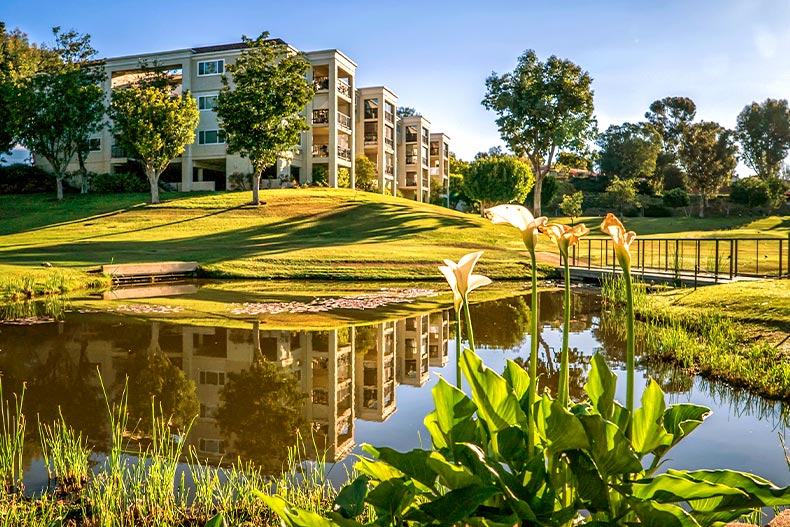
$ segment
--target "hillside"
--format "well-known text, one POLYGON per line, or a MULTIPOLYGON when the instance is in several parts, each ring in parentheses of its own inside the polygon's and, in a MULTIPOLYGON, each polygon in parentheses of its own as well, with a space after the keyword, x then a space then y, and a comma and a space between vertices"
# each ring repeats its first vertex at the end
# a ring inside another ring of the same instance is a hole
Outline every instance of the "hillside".
POLYGON ((62 204, 41 195, 0 196, 0 270, 11 271, 39 267, 43 261, 55 266, 83 270, 103 264, 176 260, 196 260, 207 275, 255 278, 410 279, 439 278, 436 268, 445 257, 456 260, 470 251, 486 250, 478 270, 495 278, 523 278, 523 245, 515 229, 492 225, 484 218, 397 198, 338 189, 288 189, 264 191, 265 206, 248 206, 249 192, 197 194, 166 194, 161 205, 146 205, 146 195, 67 195, 62 204))

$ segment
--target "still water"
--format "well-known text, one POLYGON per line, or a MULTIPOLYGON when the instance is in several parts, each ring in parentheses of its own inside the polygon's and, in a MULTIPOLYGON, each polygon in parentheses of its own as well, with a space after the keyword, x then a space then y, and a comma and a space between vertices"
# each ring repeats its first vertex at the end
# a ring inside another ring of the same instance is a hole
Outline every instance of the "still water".
MULTIPOLYGON (((106 450, 110 438, 105 395, 112 403, 120 400, 128 381, 128 410, 137 432, 144 435, 151 422, 152 395, 176 428, 193 423, 186 440, 199 456, 217 463, 242 457, 275 472, 282 466, 299 432, 314 456, 325 454, 327 461, 349 463, 364 443, 404 450, 430 445, 430 438, 421 421, 433 408, 431 389, 441 375, 450 382, 457 382, 453 314, 447 309, 374 324, 317 331, 267 329, 265 321, 240 328, 187 326, 100 314, 68 314, 62 322, 33 325, 0 324, 0 372, 6 397, 26 386, 24 405, 30 439, 25 452, 27 489, 34 489, 47 483, 37 443, 35 415, 43 422, 55 421, 60 411, 68 424, 88 437, 95 452, 106 450)), ((690 402, 710 407, 713 412, 704 425, 671 452, 666 468, 729 468, 757 473, 779 484, 790 484, 790 476, 778 436, 786 433, 788 418, 783 404, 768 401, 656 365, 641 365, 637 388, 641 391, 650 375, 662 385, 671 403, 690 402)), ((625 380, 622 324, 602 309, 596 293, 581 289, 573 293, 571 327, 571 396, 580 399, 591 355, 601 352, 620 379, 625 380)), ((501 373, 508 358, 525 365, 529 354, 529 296, 519 296, 472 306, 478 352, 488 366, 501 373)), ((561 338, 562 292, 544 292, 540 294, 540 372, 543 386, 556 393, 561 338)), ((346 473, 338 469, 333 480, 346 473)))

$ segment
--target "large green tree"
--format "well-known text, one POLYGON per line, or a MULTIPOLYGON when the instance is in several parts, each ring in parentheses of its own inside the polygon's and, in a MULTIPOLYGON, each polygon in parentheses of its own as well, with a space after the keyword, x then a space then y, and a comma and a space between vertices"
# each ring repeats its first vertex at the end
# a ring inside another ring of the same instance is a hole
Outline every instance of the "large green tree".
POLYGON ((20 83, 17 97, 19 117, 18 138, 24 146, 47 161, 56 179, 58 200, 63 200, 63 182, 67 168, 81 149, 85 149, 90 136, 104 126, 105 100, 102 83, 105 77, 103 63, 92 60, 96 53, 90 44, 90 36, 71 31, 63 33, 56 27, 53 31, 56 41, 54 52, 55 60, 46 61, 40 73, 24 78, 20 83))
POLYGON ((151 203, 159 203, 159 178, 171 161, 185 150, 185 146, 194 141, 194 133, 199 121, 199 111, 195 100, 188 91, 180 95, 175 94, 169 82, 162 82, 163 76, 151 71, 139 81, 122 88, 117 88, 112 92, 109 115, 112 121, 112 129, 118 146, 140 161, 144 169, 149 182, 151 194, 151 203))
POLYGON ((598 137, 597 144, 601 149, 599 155, 599 164, 601 172, 608 176, 617 176, 624 179, 647 180, 659 191, 662 181, 655 178, 656 170, 656 161, 662 147, 662 139, 660 133, 649 123, 625 123, 621 125, 611 125, 598 137))
POLYGON ((665 151, 671 155, 675 156, 684 132, 694 119, 696 112, 696 105, 693 100, 687 97, 673 96, 657 100, 652 103, 645 115, 648 122, 653 125, 662 137, 665 151))
POLYGON ((481 213, 490 205, 515 201, 522 202, 533 187, 534 179, 529 164, 516 158, 515 157, 481 157, 472 162, 464 178, 464 191, 472 199, 480 202, 480 209, 481 213))
POLYGON ((535 179, 533 212, 537 217, 541 210, 541 191, 544 178, 551 170, 555 155, 558 151, 565 150, 577 151, 583 149, 586 140, 594 138, 595 132, 595 120, 593 116, 593 94, 590 75, 572 62, 552 56, 542 63, 534 51, 529 50, 520 56, 515 71, 499 75, 494 73, 486 79, 487 92, 482 102, 487 109, 495 111, 498 116, 496 120, 502 139, 517 156, 524 156, 529 159, 535 179))
POLYGON ((719 188, 730 180, 737 165, 737 160, 736 156, 738 149, 733 132, 724 128, 717 123, 704 121, 690 125, 684 132, 678 150, 679 158, 687 174, 689 181, 694 189, 700 194, 702 201, 699 213, 700 217, 704 217, 709 198, 714 197, 719 188))
POLYGON ((741 157, 746 164, 754 170, 761 179, 766 180, 778 177, 784 161, 790 149, 790 111, 787 100, 776 100, 770 98, 761 103, 754 102, 743 109, 737 118, 736 132, 741 148, 741 157))
POLYGON ((310 66, 304 55, 295 51, 280 40, 268 39, 269 34, 265 32, 255 39, 242 38, 246 46, 234 65, 225 67, 232 77, 223 76, 223 87, 219 95, 215 109, 221 125, 226 133, 227 149, 229 153, 237 153, 249 159, 254 170, 253 187, 253 204, 260 205, 259 191, 261 175, 265 169, 276 164, 277 159, 293 152, 299 143, 301 132, 309 130, 302 113, 315 94, 314 85, 305 78, 310 66))
POLYGON ((363 154, 357 154, 355 161, 355 188, 359 190, 374 192, 378 189, 378 177, 376 164, 363 154))

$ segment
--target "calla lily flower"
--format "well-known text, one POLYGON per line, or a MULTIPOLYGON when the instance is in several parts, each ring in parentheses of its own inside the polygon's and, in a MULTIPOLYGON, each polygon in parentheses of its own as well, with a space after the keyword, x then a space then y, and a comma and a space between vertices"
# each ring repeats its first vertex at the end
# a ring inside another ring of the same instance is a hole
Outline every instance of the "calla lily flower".
POLYGON ((453 292, 455 309, 459 310, 470 292, 479 287, 490 284, 492 282, 487 276, 472 274, 473 269, 483 252, 478 252, 470 253, 462 257, 457 264, 450 260, 444 260, 445 265, 439 267, 440 272, 444 275, 453 292))
POLYGON ((617 259, 620 266, 624 272, 630 272, 631 264, 630 246, 636 236, 635 231, 626 231, 623 225, 617 217, 613 213, 608 213, 600 227, 601 231, 610 235, 612 238, 617 259))
POLYGON ((571 228, 566 225, 560 224, 548 224, 539 227, 540 232, 546 235, 555 242, 562 256, 567 260, 568 256, 569 248, 577 244, 580 238, 585 235, 589 234, 590 230, 583 224, 579 224, 571 228))
POLYGON ((508 204, 496 206, 485 211, 485 215, 495 224, 509 224, 517 228, 521 232, 524 243, 527 249, 534 254, 535 249, 538 239, 540 227, 547 224, 547 217, 542 217, 534 218, 531 212, 526 207, 519 205, 508 204))

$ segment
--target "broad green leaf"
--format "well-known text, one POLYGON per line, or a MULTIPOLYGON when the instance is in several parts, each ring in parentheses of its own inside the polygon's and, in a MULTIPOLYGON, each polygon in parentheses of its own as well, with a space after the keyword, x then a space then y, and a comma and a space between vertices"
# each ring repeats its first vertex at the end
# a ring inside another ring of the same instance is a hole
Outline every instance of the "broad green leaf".
POLYGON ((385 447, 379 447, 377 450, 377 457, 381 460, 431 489, 435 487, 436 474, 426 463, 431 453, 431 451, 415 449, 406 453, 400 453, 391 448, 385 447))
POLYGON ((206 522, 205 527, 227 527, 227 524, 222 513, 218 513, 206 522))
POLYGON ((476 410, 474 402, 466 396, 463 391, 451 385, 440 377, 439 381, 432 391, 436 409, 425 417, 424 423, 431 435, 434 447, 438 449, 451 448, 454 443, 473 440, 475 425, 472 418, 476 410))
POLYGON ((482 485, 482 479, 476 475, 463 465, 450 463, 439 453, 432 451, 426 463, 432 470, 438 474, 440 483, 452 490, 473 485, 482 485))
POLYGON ((511 426, 526 425, 526 417, 513 390, 508 385, 504 378, 485 366, 477 355, 467 348, 463 353, 461 359, 461 368, 471 388, 478 415, 487 425, 492 434, 511 426))
POLYGON ((368 479, 365 475, 356 478, 353 482, 342 487, 334 501, 333 510, 345 518, 354 518, 364 512, 365 504, 365 500, 368 490, 368 479))
POLYGON ((576 478, 576 490, 585 507, 591 512, 608 511, 610 507, 608 488, 606 482, 591 459, 582 451, 577 450, 566 452, 570 461, 570 468, 576 478))
POLYGON ((474 513, 480 505, 497 493, 497 489, 492 486, 472 486, 454 490, 439 498, 420 505, 420 509, 432 517, 444 524, 458 523, 474 513))
POLYGON ((528 444, 526 433, 519 427, 511 426, 499 432, 496 437, 497 447, 497 451, 505 462, 513 468, 517 469, 526 461, 529 455, 527 446, 528 444))
POLYGON ((604 419, 599 415, 590 415, 588 416, 579 416, 578 418, 586 433, 590 444, 589 452, 600 473, 605 476, 642 472, 642 468, 639 458, 634 451, 631 444, 619 428, 613 423, 604 419))
MULTIPOLYGON (((378 460, 361 457, 355 465, 355 469, 361 474, 365 475, 376 481, 385 481, 391 479, 403 478, 405 474, 399 470, 383 462, 378 460)), ((379 451, 369 445, 363 443, 362 450, 376 457, 379 451)))
POLYGON ((404 515, 409 507, 414 504, 414 499, 417 493, 414 485, 403 479, 390 479, 380 483, 373 489, 368 494, 366 501, 375 509, 378 516, 386 518, 388 524, 395 524, 400 523, 398 519, 404 515))
POLYGON ((748 498, 747 494, 736 488, 728 485, 691 479, 680 474, 666 473, 648 479, 631 482, 631 495, 635 498, 642 500, 649 500, 661 503, 676 503, 709 498, 716 496, 737 496, 741 498, 748 498))
POLYGON ((584 428, 577 417, 570 413, 559 401, 551 399, 548 395, 544 394, 537 405, 536 428, 538 434, 548 447, 557 452, 569 450, 584 449, 589 447, 587 436, 584 428))
POLYGON ((593 405, 601 416, 611 421, 615 394, 617 376, 613 374, 606 363, 604 358, 600 354, 596 353, 591 360, 591 364, 587 382, 584 387, 585 391, 593 405))
POLYGON ((651 502, 644 502, 635 505, 634 509, 640 521, 639 526, 642 527, 700 527, 699 523, 695 521, 693 517, 682 508, 673 504, 663 504, 651 502))
POLYGON ((741 508, 785 506, 790 505, 790 487, 778 487, 769 481, 753 474, 729 470, 708 470, 686 471, 668 470, 669 474, 689 479, 696 482, 723 485, 737 489, 748 495, 746 499, 739 496, 727 496, 720 500, 703 500, 690 502, 692 508, 699 511, 710 512, 727 508, 741 508))
POLYGON ((508 359, 506 365, 503 377, 515 394, 518 399, 524 403, 528 403, 528 394, 531 380, 527 371, 512 360, 508 359))
POLYGON ((666 434, 662 421, 665 409, 665 403, 664 394, 657 383, 651 378, 641 397, 642 406, 633 411, 631 442, 634 449, 639 455, 644 455, 652 451, 664 442, 666 434))
MULTIPOLYGON (((285 525, 289 527, 336 527, 334 522, 318 514, 308 511, 296 509, 279 496, 272 496, 256 491, 255 494, 270 508, 278 515, 285 525)), ((209 521, 221 521, 224 522, 224 518, 218 515, 220 519, 216 520, 216 516, 209 521)), ((224 523, 217 523, 214 527, 222 526, 224 523)))
POLYGON ((664 413, 663 420, 663 425, 667 433, 662 445, 655 449, 655 454, 662 458, 668 451, 682 439, 689 434, 707 418, 710 414, 710 409, 706 407, 686 403, 669 406, 664 413))

